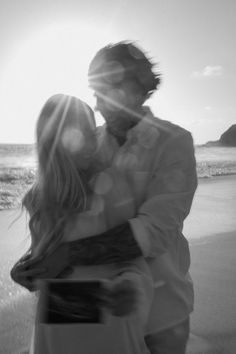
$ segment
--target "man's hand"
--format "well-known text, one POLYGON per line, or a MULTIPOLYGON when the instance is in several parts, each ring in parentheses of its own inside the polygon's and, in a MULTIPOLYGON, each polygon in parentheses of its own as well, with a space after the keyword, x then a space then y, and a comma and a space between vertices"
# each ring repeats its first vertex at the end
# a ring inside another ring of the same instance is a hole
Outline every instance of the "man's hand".
POLYGON ((69 265, 69 251, 68 244, 65 243, 60 245, 49 255, 32 258, 31 254, 27 254, 20 259, 11 270, 11 276, 13 280, 30 291, 36 291, 36 280, 41 279, 54 278, 61 274, 69 265))
POLYGON ((109 284, 109 288, 107 290, 107 300, 105 304, 109 309, 113 315, 119 317, 128 316, 136 310, 138 301, 138 293, 137 284, 133 280, 124 278, 122 276, 115 279, 109 284))

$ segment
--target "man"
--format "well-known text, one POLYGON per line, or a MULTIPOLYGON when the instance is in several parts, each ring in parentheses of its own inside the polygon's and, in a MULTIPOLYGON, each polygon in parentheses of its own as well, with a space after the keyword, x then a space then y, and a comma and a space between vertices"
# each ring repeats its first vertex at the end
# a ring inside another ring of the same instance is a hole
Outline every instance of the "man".
POLYGON ((97 103, 97 109, 104 117, 106 124, 98 129, 98 157, 105 168, 114 164, 124 173, 135 199, 137 215, 124 224, 97 236, 76 241, 60 246, 52 255, 38 263, 23 262, 21 266, 25 271, 25 285, 30 282, 30 276, 50 277, 58 275, 69 264, 100 264, 122 262, 143 255, 146 259, 153 275, 155 294, 147 329, 146 342, 151 354, 184 354, 189 334, 189 315, 193 308, 193 291, 191 279, 188 273, 190 260, 188 243, 182 233, 183 223, 189 212, 197 185, 196 168, 193 143, 191 134, 182 128, 171 123, 154 117, 150 109, 143 105, 160 84, 160 75, 154 73, 153 65, 143 52, 132 43, 122 42, 103 48, 96 54, 89 67, 89 84, 94 91, 97 103))

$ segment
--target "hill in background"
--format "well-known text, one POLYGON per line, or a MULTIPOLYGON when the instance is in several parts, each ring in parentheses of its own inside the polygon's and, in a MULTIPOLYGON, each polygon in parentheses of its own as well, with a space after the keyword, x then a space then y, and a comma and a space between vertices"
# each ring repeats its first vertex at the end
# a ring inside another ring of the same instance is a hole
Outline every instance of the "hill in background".
POLYGON ((234 124, 221 135, 219 140, 215 141, 210 141, 205 144, 207 146, 219 146, 232 147, 236 147, 236 124, 234 124))

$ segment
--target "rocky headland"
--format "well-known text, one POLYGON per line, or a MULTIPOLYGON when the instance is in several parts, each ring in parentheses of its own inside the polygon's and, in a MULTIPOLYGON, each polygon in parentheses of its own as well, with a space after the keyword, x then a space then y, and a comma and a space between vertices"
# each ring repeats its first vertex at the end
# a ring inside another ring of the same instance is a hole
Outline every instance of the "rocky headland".
POLYGON ((219 140, 214 141, 210 141, 205 144, 205 146, 219 146, 232 147, 236 147, 236 124, 234 124, 229 128, 220 136, 219 140))

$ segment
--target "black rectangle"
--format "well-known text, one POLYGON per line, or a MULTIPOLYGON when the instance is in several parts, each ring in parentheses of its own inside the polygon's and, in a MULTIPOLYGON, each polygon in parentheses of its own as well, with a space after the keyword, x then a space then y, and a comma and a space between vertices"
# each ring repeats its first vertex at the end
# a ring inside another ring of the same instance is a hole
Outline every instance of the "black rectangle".
POLYGON ((37 314, 37 318, 38 322, 48 324, 61 324, 84 323, 104 323, 103 314, 103 309, 101 300, 104 288, 104 284, 103 281, 97 280, 87 280, 53 279, 49 279, 41 282, 39 300, 37 314))

